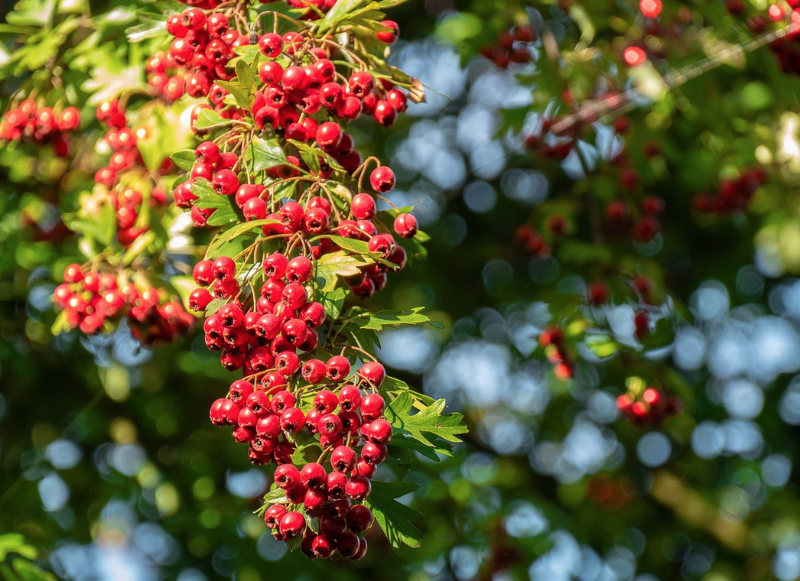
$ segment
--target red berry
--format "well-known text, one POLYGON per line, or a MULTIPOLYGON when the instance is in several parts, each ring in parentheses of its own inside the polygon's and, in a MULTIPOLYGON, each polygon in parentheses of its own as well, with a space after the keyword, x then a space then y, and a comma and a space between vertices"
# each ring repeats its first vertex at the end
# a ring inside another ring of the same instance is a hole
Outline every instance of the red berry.
POLYGON ((327 377, 333 381, 338 382, 344 381, 350 372, 350 364, 346 357, 340 356, 334 356, 329 359, 326 365, 327 373, 327 377))
POLYGON ((368 220, 373 218, 376 213, 376 206, 374 198, 368 194, 361 193, 353 197, 351 206, 351 210, 356 219, 361 220, 368 220))
POLYGON ((352 74, 348 83, 352 95, 358 99, 362 99, 372 91, 375 83, 372 75, 366 71, 359 71, 352 74))
POLYGON ((394 222, 394 228, 395 232, 404 238, 413 238, 417 232, 418 228, 416 218, 410 214, 404 213, 398 215, 394 222))
POLYGON ((348 528, 355 533, 358 534, 368 531, 371 527, 373 522, 373 515, 369 508, 363 505, 356 505, 351 507, 346 516, 346 523, 348 528))
POLYGON ((372 171, 370 178, 370 184, 375 191, 382 193, 386 193, 392 190, 395 184, 395 179, 394 172, 387 166, 381 166, 372 171))
POLYGON ((305 415, 299 408, 291 407, 282 412, 280 420, 282 430, 292 433, 300 431, 303 427, 305 422, 305 415))
POLYGON ((377 394, 368 394, 363 399, 361 405, 361 412, 365 420, 370 422, 382 416, 385 409, 385 403, 383 398, 377 394))
POLYGON ((317 463, 309 463, 304 466, 300 473, 301 482, 305 486, 310 489, 323 487, 326 483, 327 475, 323 466, 317 463))
POLYGON ((291 282, 305 282, 311 278, 313 267, 311 261, 307 258, 302 256, 298 256, 289 261, 287 265, 285 274, 287 279, 291 282))
POLYGON ((384 20, 379 23, 388 30, 383 30, 376 33, 376 37, 381 41, 387 44, 392 44, 397 40, 399 33, 399 28, 396 22, 388 20, 384 20))
POLYGON ((305 519, 300 512, 293 511, 285 514, 280 522, 279 529, 281 534, 287 539, 292 539, 300 536, 305 530, 306 524, 305 519))
POLYGON ((370 481, 366 476, 356 475, 350 478, 347 483, 345 489, 348 497, 354 500, 362 500, 368 496, 371 491, 371 485, 370 481))
POLYGON ((331 465, 335 471, 344 473, 352 471, 355 467, 357 460, 357 454, 353 449, 347 446, 339 446, 332 452, 330 459, 331 465))

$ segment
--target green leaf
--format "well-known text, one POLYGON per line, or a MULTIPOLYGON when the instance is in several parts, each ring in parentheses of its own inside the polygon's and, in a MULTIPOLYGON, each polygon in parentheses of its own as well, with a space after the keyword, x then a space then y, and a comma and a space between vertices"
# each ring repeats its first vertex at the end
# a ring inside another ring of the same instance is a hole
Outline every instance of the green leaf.
POLYGON ((288 500, 283 489, 276 487, 265 495, 263 498, 265 504, 273 504, 288 503, 288 500))
POLYGON ((252 140, 250 147, 245 151, 245 163, 255 172, 263 171, 275 167, 288 164, 286 157, 277 139, 273 139, 265 140, 257 137, 252 140))
POLYGON ((341 21, 347 17, 349 13, 353 11, 367 0, 339 0, 334 6, 318 24, 320 30, 324 31, 334 27, 341 21))
POLYGON ((122 261, 123 266, 130 266, 135 260, 139 256, 146 251, 149 246, 156 240, 156 234, 153 230, 148 230, 137 237, 133 243, 128 248, 123 256, 122 261))
MULTIPOLYGON (((51 333, 54 337, 68 330, 67 323, 67 315, 66 310, 59 312, 51 328, 51 333)), ((0 550, 2 550, 2 545, 0 545, 0 550)), ((0 542, 2 541, 2 537, 0 537, 0 542)))
POLYGON ((328 318, 331 322, 337 320, 341 312, 341 310, 348 292, 346 289, 340 287, 328 292, 321 293, 321 297, 320 301, 324 308, 328 318))
POLYGON ((586 347, 599 358, 606 358, 612 356, 618 351, 619 347, 618 345, 611 336, 603 334, 596 334, 592 335, 588 335, 585 340, 586 347))
POLYGON ((206 259, 217 258, 216 251, 228 242, 255 228, 260 228, 267 224, 278 223, 278 221, 271 219, 262 219, 240 223, 216 235, 206 252, 206 259))
POLYGON ((296 465, 300 465, 300 466, 317 461, 322 453, 322 448, 316 444, 308 444, 301 446, 297 446, 291 457, 292 462, 296 465))
POLYGON ((227 81, 217 80, 216 84, 227 90, 234 98, 238 106, 246 109, 250 109, 250 93, 248 88, 243 87, 236 81, 227 81))
POLYGON ((116 231, 116 217, 114 209, 109 205, 104 205, 100 210, 96 217, 85 217, 78 214, 63 214, 62 219, 70 230, 83 235, 98 243, 104 247, 108 247, 113 244, 116 231))
MULTIPOLYGON (((432 397, 412 390, 410 386, 405 382, 399 379, 390 376, 386 376, 381 387, 381 392, 394 394, 400 392, 409 392, 413 398, 421 402, 421 405, 427 406, 432 405, 435 401, 432 397)), ((388 398, 393 400, 393 397, 388 398)))
POLYGON ((253 63, 261 53, 259 47, 256 43, 255 45, 245 45, 234 48, 234 53, 238 55, 245 63, 249 64, 253 63))
POLYGON ((233 196, 228 196, 217 194, 212 188, 209 182, 199 177, 192 186, 192 193, 199 198, 192 203, 201 208, 213 208, 217 210, 212 214, 208 220, 209 226, 218 226, 225 225, 240 220, 239 211, 233 200, 233 196))
POLYGON ((396 432, 393 437, 390 445, 404 450, 412 459, 411 450, 415 451, 432 461, 439 462, 440 460, 439 453, 448 456, 452 456, 451 446, 444 443, 439 444, 435 447, 430 447, 408 436, 402 432, 396 432))
POLYGON ((318 238, 328 238, 342 249, 359 254, 369 254, 369 247, 367 242, 336 235, 325 235, 318 238))
POLYGON ((456 435, 467 433, 468 429, 463 423, 463 415, 459 413, 443 414, 446 403, 444 399, 437 400, 412 416, 410 413, 413 407, 413 397, 407 392, 399 395, 386 409, 386 417, 393 427, 403 430, 417 440, 430 447, 435 447, 434 438, 441 438, 449 442, 457 443, 462 441, 456 435))
POLYGON ((323 282, 317 283, 323 293, 332 291, 335 287, 338 276, 353 276, 358 275, 361 270, 374 262, 369 257, 347 255, 344 251, 339 251, 323 255, 316 263, 315 278, 320 278, 323 282))
POLYGON ((161 106, 151 108, 148 112, 148 121, 147 125, 148 133, 147 138, 138 138, 136 144, 146 166, 152 172, 158 171, 167 157, 174 152, 181 150, 188 145, 189 135, 187 130, 180 130, 181 126, 178 115, 172 110, 161 106))
POLYGON ((22 559, 16 559, 12 562, 12 566, 19 577, 22 581, 57 581, 57 579, 52 573, 45 571, 33 563, 22 559))
POLYGON ((204 109, 201 110, 195 123, 195 127, 198 129, 206 129, 213 126, 223 126, 232 124, 232 120, 228 119, 224 119, 215 111, 211 109, 204 109))
POLYGON ((189 296, 194 290, 198 288, 198 284, 194 280, 192 276, 188 275, 177 276, 171 277, 169 281, 171 285, 178 293, 187 312, 192 312, 189 308, 189 296))
POLYGON ((369 319, 366 324, 362 325, 362 329, 369 329, 377 331, 381 331, 386 327, 397 327, 405 325, 417 325, 426 323, 437 328, 445 328, 442 323, 435 321, 431 321, 429 317, 421 313, 422 307, 418 307, 408 311, 382 311, 368 314, 369 319))
POLYGON ((7 533, 0 536, 0 561, 4 561, 10 553, 14 553, 30 559, 36 558, 36 549, 26 544, 25 537, 17 533, 7 533))
POLYGON ((195 152, 191 149, 183 149, 172 153, 171 158, 176 166, 185 171, 191 171, 196 160, 195 152))
POLYGON ((418 484, 411 482, 398 482, 392 483, 373 481, 371 495, 364 500, 364 504, 368 507, 394 549, 398 550, 402 544, 415 548, 419 547, 423 536, 421 532, 412 522, 417 522, 423 520, 423 516, 418 511, 395 500, 420 488, 418 484))

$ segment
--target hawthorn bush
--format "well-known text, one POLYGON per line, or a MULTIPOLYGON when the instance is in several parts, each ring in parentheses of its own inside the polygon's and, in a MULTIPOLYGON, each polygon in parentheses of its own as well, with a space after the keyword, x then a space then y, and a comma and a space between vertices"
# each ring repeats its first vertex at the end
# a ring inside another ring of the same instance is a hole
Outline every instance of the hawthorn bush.
POLYGON ((799 367, 796 192, 800 162, 797 62, 800 15, 793 1, 575 2, 345 0, 229 1, 112 1, 22 0, 4 10, 0 33, 2 211, 0 269, 0 427, 2 435, 0 574, 10 579, 117 578, 238 579, 382 576, 421 579, 797 579, 800 575, 793 431, 800 424, 799 367))

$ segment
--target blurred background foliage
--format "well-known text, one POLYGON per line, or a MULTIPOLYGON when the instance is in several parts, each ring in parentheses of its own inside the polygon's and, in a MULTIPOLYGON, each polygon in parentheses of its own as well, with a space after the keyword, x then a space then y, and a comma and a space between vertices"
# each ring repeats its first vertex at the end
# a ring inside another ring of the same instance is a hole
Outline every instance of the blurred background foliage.
MULTIPOLYGON (((52 335, 51 295, 57 275, 76 255, 77 240, 59 219, 92 184, 99 128, 86 121, 74 162, 57 159, 46 149, 3 144, 0 161, 0 534, 0 576, 10 579, 83 579, 146 580, 373 578, 436 580, 791 580, 800 577, 800 502, 795 464, 800 408, 800 284, 799 80, 769 46, 741 54, 661 93, 660 76, 691 68, 783 25, 769 22, 767 0, 743 0, 743 9, 715 0, 665 1, 659 20, 644 19, 634 1, 412 0, 390 11, 403 33, 390 59, 428 86, 428 103, 412 107, 390 132, 363 122, 352 131, 357 143, 389 160, 401 181, 390 199, 399 206, 411 204, 431 240, 428 259, 394 277, 389 288, 369 301, 370 309, 425 306, 446 330, 398 330, 382 334, 382 357, 396 375, 465 413, 472 431, 451 460, 429 465, 423 459, 408 477, 422 486, 408 501, 425 515, 423 547, 394 553, 376 529, 364 561, 317 564, 275 542, 252 512, 268 484, 266 471, 251 466, 207 420, 207 409, 227 377, 196 335, 155 351, 142 350, 123 327, 111 336, 52 335), (541 134, 542 123, 611 90, 625 92, 635 104, 621 133, 613 116, 566 140, 580 148, 561 159, 522 145, 533 134, 553 148, 565 139, 541 134), (645 243, 596 218, 598 210, 614 199, 641 200, 646 193, 665 200, 660 232, 645 243), (684 412, 660 425, 637 427, 620 416, 615 401, 634 381, 680 397, 684 412), (756 166, 768 176, 743 210, 698 212, 697 193, 712 192, 756 166), (537 340, 550 321, 565 322, 575 359, 575 379, 558 379, 537 340), (493 63, 483 55, 511 29, 529 24, 537 33, 525 63, 493 63), (547 240, 553 251, 533 256, 514 242, 520 224, 543 231, 551 215, 566 216, 569 235, 547 240), (653 283, 653 302, 644 306, 619 279, 619 273, 646 275, 653 283), (586 307, 586 285, 606 280, 612 295, 604 307, 586 307), (625 46, 645 46, 649 62, 630 70, 621 61, 625 46), (641 342, 635 337, 634 310, 645 307, 651 318, 651 334, 641 342)), ((149 2, 27 0, 1 6, 0 95, 4 109, 21 82, 45 84, 49 58, 67 59, 60 91, 89 118, 98 92, 142 85, 145 46, 127 43, 124 30, 153 10, 149 2), (78 25, 57 29, 72 14, 78 25)))

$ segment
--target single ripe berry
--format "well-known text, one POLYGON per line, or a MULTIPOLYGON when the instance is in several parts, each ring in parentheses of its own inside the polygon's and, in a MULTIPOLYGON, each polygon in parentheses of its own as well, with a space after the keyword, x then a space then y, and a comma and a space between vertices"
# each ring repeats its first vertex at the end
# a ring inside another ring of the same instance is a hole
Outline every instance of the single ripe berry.
POLYGON ((305 421, 305 414, 298 408, 294 407, 290 407, 283 412, 280 419, 281 423, 281 427, 284 431, 292 433, 298 432, 303 428, 305 421))
POLYGON ((335 471, 343 473, 351 472, 355 467, 357 460, 357 455, 354 449, 347 446, 339 446, 332 452, 330 460, 331 465, 335 471))
POLYGON ((394 228, 395 232, 404 238, 413 238, 416 234, 418 230, 417 220, 412 214, 403 213, 398 215, 394 222, 394 228))
POLYGON ((373 515, 369 508, 363 505, 356 505, 351 507, 347 514, 346 519, 347 528, 357 534, 359 534, 367 531, 371 528, 373 521, 373 515))
POLYGON ((326 372, 326 368, 324 363, 317 359, 311 359, 304 363, 301 369, 301 374, 304 380, 311 384, 316 384, 321 382, 325 378, 326 372))
POLYGON ((345 489, 347 496, 354 500, 362 500, 368 496, 371 491, 371 484, 369 478, 359 475, 354 475, 347 482, 345 489))
POLYGON ((283 47, 283 41, 279 34, 271 33, 263 34, 259 39, 258 44, 261 53, 270 58, 275 58, 281 55, 283 47))
POLYGON ((359 220, 370 220, 376 215, 376 206, 374 198, 368 194, 362 193, 353 197, 351 208, 354 217, 359 220))
POLYGON ((235 275, 235 269, 236 271, 235 262, 230 257, 224 256, 215 260, 213 264, 213 273, 215 278, 220 281, 224 280, 233 279, 235 275))
POLYGON ((280 504, 276 504, 269 507, 265 513, 265 524, 271 529, 277 529, 281 520, 287 513, 286 507, 280 504))
POLYGON ((281 534, 287 539, 291 539, 299 537, 305 531, 306 523, 305 519, 301 513, 296 511, 292 511, 285 514, 280 522, 279 529, 281 534))
POLYGON ((391 440, 392 434, 392 426, 384 419, 380 418, 371 422, 367 428, 366 435, 371 442, 385 445, 391 440))
POLYGON ((274 475, 274 480, 276 485, 284 490, 288 490, 297 486, 301 481, 300 471, 293 464, 283 464, 276 469, 274 475))
POLYGON ((385 401, 379 394, 368 394, 363 399, 361 405, 361 413, 365 420, 370 422, 375 420, 382 416, 385 409, 385 401))
POLYGON ((338 382, 344 381, 344 379, 350 374, 350 364, 346 357, 340 356, 334 356, 329 359, 326 365, 327 373, 327 377, 333 381, 338 382))
POLYGON ((394 188, 396 182, 394 172, 387 166, 382 166, 374 169, 370 176, 370 184, 375 191, 382 193, 386 193, 390 191, 394 188))
POLYGON ((360 375, 377 387, 381 386, 386 376, 384 366, 377 362, 367 362, 360 368, 359 375, 360 375))
POLYGON ((331 390, 323 390, 315 396, 313 403, 313 408, 323 415, 331 413, 335 410, 338 404, 338 398, 331 390))
POLYGON ((326 471, 323 466, 317 463, 309 463, 304 466, 300 473, 301 482, 309 489, 324 487, 327 477, 326 471))
POLYGON ((383 30, 376 33, 378 40, 387 44, 391 44, 395 42, 399 35, 399 28, 396 22, 389 20, 384 20, 379 23, 388 30, 383 30))
POLYGON ((316 134, 316 140, 320 146, 326 149, 335 148, 340 143, 342 136, 341 128, 337 123, 331 122, 327 122, 321 124, 318 128, 316 134))
POLYGON ((348 84, 351 94, 358 99, 362 99, 372 92, 375 85, 374 77, 368 71, 359 71, 352 74, 349 80, 348 84))
POLYGON ((291 282, 305 282, 311 278, 313 266, 310 260, 303 256, 298 256, 289 261, 286 267, 285 276, 291 282))
POLYGON ((341 410, 346 411, 355 412, 361 406, 362 400, 362 396, 360 390, 355 385, 350 384, 343 386, 339 393, 339 403, 341 410))

